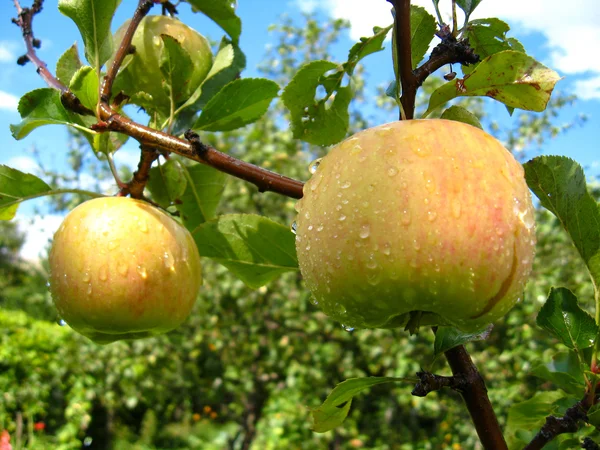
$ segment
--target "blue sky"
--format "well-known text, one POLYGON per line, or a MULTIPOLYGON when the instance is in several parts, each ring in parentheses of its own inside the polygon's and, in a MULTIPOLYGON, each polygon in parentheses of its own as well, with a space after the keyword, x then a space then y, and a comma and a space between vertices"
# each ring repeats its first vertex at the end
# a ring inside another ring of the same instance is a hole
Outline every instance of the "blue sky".
MULTIPOLYGON (((565 108, 558 122, 570 122, 577 114, 584 113, 589 117, 588 123, 548 142, 542 149, 531 149, 530 156, 538 154, 566 154, 580 162, 590 177, 600 175, 600 158, 598 142, 600 138, 600 58, 596 57, 600 43, 600 11, 595 0, 571 0, 567 8, 561 0, 483 0, 474 17, 499 17, 511 25, 511 35, 520 39, 530 54, 540 61, 558 71, 564 78, 556 87, 564 92, 576 92, 580 98, 574 107, 565 108)), ((14 141, 7 126, 20 120, 15 106, 21 96, 31 90, 46 86, 30 64, 24 67, 16 65, 15 60, 24 50, 19 31, 7 18, 16 16, 12 2, 4 1, 0 3, 0 15, 6 23, 0 27, 0 163, 34 173, 38 167, 28 151, 37 147, 46 167, 60 170, 65 165, 66 133, 64 127, 50 126, 37 129, 23 141, 14 141)), ((247 57, 248 67, 243 76, 257 76, 256 67, 273 38, 266 30, 269 25, 277 22, 283 13, 296 18, 303 12, 315 11, 321 16, 350 19, 352 28, 335 47, 337 61, 344 61, 349 48, 361 36, 370 34, 373 25, 384 26, 390 23, 389 4, 384 0, 283 0, 239 0, 238 15, 242 18, 243 28, 240 44, 247 57)), ((70 20, 59 13, 54 2, 47 1, 44 10, 34 21, 35 35, 44 43, 39 54, 52 70, 60 54, 78 38, 77 28, 70 20)), ((37 216, 34 211, 35 202, 19 209, 18 219, 30 232, 23 255, 33 259, 61 222, 58 216, 37 216)), ((365 60, 368 74, 367 93, 374 93, 377 86, 389 83, 392 77, 391 61, 389 49, 365 60)), ((217 41, 223 33, 211 21, 198 14, 190 14, 187 5, 180 5, 181 20, 217 41)), ((116 155, 116 162, 134 167, 138 152, 133 144, 116 155)), ((131 13, 138 1, 123 0, 114 23, 116 29, 131 13)), ((491 106, 490 111, 503 121, 509 120, 504 107, 491 106)), ((431 10, 431 0, 412 1, 431 10)), ((391 121, 396 119, 395 115, 383 120, 391 121)), ((441 0, 441 4, 450 4, 450 0, 441 0)), ((160 13, 158 7, 152 12, 160 13)))

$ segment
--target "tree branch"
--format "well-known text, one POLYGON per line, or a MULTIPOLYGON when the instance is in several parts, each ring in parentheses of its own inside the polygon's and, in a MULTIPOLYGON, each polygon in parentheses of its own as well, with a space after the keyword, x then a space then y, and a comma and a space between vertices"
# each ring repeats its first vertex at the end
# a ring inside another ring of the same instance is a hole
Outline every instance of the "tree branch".
POLYGON ((431 392, 439 390, 446 387, 459 391, 465 388, 466 380, 460 376, 454 376, 450 377, 438 375, 425 371, 416 372, 417 377, 419 378, 419 382, 415 386, 411 394, 415 396, 424 397, 431 392))
POLYGON ((132 180, 120 191, 125 194, 129 193, 132 198, 141 199, 143 198, 143 192, 149 178, 149 174, 152 164, 158 158, 159 153, 155 148, 148 145, 142 145, 140 146, 141 150, 141 156, 138 165, 138 169, 134 172, 132 180))
POLYGON ((461 394, 470 414, 480 440, 485 450, 507 450, 507 445, 504 439, 501 429, 487 393, 487 389, 483 379, 470 357, 464 346, 461 345, 448 350, 445 354, 454 376, 463 379, 465 384, 456 389, 461 394))
MULTIPOLYGON (((108 103, 112 84, 111 79, 108 74, 103 83, 102 90, 104 98, 98 106, 98 117, 102 121, 93 128, 99 132, 113 131, 123 133, 135 139, 143 146, 149 146, 165 152, 173 152, 200 163, 211 166, 221 171, 256 185, 260 192, 270 191, 296 199, 302 198, 303 183, 240 160, 219 151, 211 146, 201 143, 198 138, 194 138, 194 144, 160 131, 139 124, 117 113, 108 103)), ((12 21, 22 29, 23 37, 27 46, 27 59, 35 64, 38 72, 49 86, 60 91, 62 104, 67 108, 81 114, 94 114, 82 106, 80 100, 46 68, 46 64, 37 57, 34 45, 31 24, 33 15, 41 10, 41 0, 36 0, 32 8, 21 8, 18 0, 13 1, 20 17, 12 21)), ((141 22, 148 0, 140 0, 136 13, 141 22)), ((121 45, 119 50, 129 49, 132 36, 135 30, 131 23, 128 30, 131 34, 128 45, 121 45)), ((118 71, 119 65, 116 58, 110 69, 113 79, 118 71)))
POLYGON ((131 43, 134 35, 141 21, 148 13, 154 4, 153 0, 139 0, 138 5, 130 22, 116 53, 113 61, 103 81, 100 93, 100 101, 107 103, 111 100, 112 86, 120 68, 126 56, 131 53, 132 49, 131 43))
POLYGON ((574 433, 579 429, 578 421, 587 421, 587 413, 592 403, 588 394, 584 398, 566 410, 565 414, 561 417, 551 416, 547 417, 545 423, 533 439, 523 450, 540 450, 557 436, 564 433, 574 433))
POLYGON ((402 91, 400 100, 405 116, 407 120, 413 119, 414 115, 416 95, 416 91, 419 86, 412 70, 411 28, 410 23, 410 0, 387 0, 393 5, 395 13, 394 26, 397 53, 396 58, 402 91))

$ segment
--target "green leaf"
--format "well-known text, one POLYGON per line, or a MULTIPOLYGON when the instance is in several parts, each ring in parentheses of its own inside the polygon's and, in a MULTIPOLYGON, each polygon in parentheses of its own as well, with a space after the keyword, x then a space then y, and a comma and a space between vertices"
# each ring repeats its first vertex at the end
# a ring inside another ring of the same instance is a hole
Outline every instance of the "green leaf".
POLYGON ((226 174, 215 169, 209 166, 197 163, 189 165, 180 165, 183 171, 186 186, 184 193, 174 199, 178 211, 180 212, 182 220, 188 230, 193 231, 201 224, 214 217, 218 205, 225 188, 226 179, 226 174))
POLYGON ((232 81, 221 89, 206 105, 193 127, 194 130, 215 131, 227 131, 242 127, 259 119, 267 110, 271 102, 277 95, 279 87, 275 82, 261 78, 246 78, 232 81))
POLYGON ((539 199, 542 206, 554 214, 567 232, 585 263, 596 285, 600 286, 600 213, 597 203, 587 190, 585 175, 581 166, 570 158, 559 156, 544 156, 535 158, 524 164, 526 183, 539 199))
POLYGON ((473 333, 465 333, 453 327, 445 326, 440 326, 436 332, 434 346, 434 355, 437 356, 455 347, 472 341, 485 340, 489 337, 493 327, 491 325, 484 329, 473 333))
POLYGON ((82 65, 82 64, 79 58, 77 44, 75 43, 61 55, 56 65, 56 73, 58 80, 62 82, 64 85, 69 86, 73 76, 82 65))
POLYGON ((203 13, 211 19, 225 31, 231 38, 234 43, 238 43, 242 28, 241 20, 237 16, 235 13, 235 7, 237 2, 229 0, 187 0, 191 5, 194 12, 199 11, 203 13))
POLYGON ((442 119, 452 120, 465 123, 481 129, 483 128, 477 117, 472 113, 464 108, 459 106, 453 105, 444 111, 440 117, 442 119))
POLYGON ((546 392, 538 392, 532 398, 520 403, 513 404, 509 409, 507 423, 505 433, 508 443, 515 442, 515 435, 525 430, 538 430, 544 423, 547 416, 554 414, 558 411, 559 407, 557 402, 565 397, 565 393, 558 391, 550 391, 546 392))
POLYGON ((98 103, 99 89, 98 78, 94 69, 89 66, 82 66, 73 76, 70 85, 70 89, 79 99, 84 106, 93 111, 96 109, 98 103))
POLYGON ((348 61, 344 64, 346 72, 351 75, 357 63, 365 57, 373 53, 379 52, 384 49, 382 44, 391 28, 392 30, 393 24, 384 28, 375 27, 373 31, 375 33, 370 37, 361 37, 359 42, 353 45, 348 54, 348 61))
POLYGON ((320 100, 315 99, 318 86, 325 86, 327 78, 323 76, 329 71, 338 68, 337 64, 327 61, 313 61, 302 66, 284 90, 281 98, 291 114, 293 137, 317 145, 331 145, 340 141, 345 137, 349 123, 348 106, 352 97, 352 90, 350 85, 338 88, 334 97, 331 92, 327 97, 320 100))
POLYGON ((187 185, 186 170, 177 160, 171 158, 163 164, 151 168, 147 187, 152 195, 152 199, 157 203, 165 208, 171 205, 185 193, 187 185))
POLYGON ((176 39, 169 35, 165 34, 160 36, 164 45, 160 56, 159 65, 160 70, 163 76, 163 89, 175 107, 185 101, 188 94, 187 85, 191 76, 194 66, 189 54, 176 39))
POLYGON ((0 220, 10 220, 15 216, 19 203, 27 199, 31 196, 35 196, 52 190, 44 181, 33 175, 19 171, 4 165, 0 165, 0 220))
POLYGON ((436 29, 436 23, 435 18, 431 15, 423 8, 415 5, 411 5, 410 21, 411 25, 411 41, 412 69, 416 68, 426 54, 430 44, 434 37, 436 29))
POLYGON ((223 38, 220 47, 210 71, 207 77, 201 85, 186 103, 180 108, 182 109, 191 105, 198 109, 202 109, 210 99, 216 95, 224 86, 237 78, 246 65, 246 58, 244 54, 238 46, 225 38, 223 38))
POLYGON ((550 363, 542 363, 536 366, 532 369, 531 374, 553 383, 559 388, 570 394, 577 396, 582 395, 585 389, 585 383, 583 375, 583 371, 580 365, 577 355, 573 352, 562 352, 555 355, 550 363))
POLYGON ((245 214, 220 215, 214 219, 200 225, 192 232, 201 256, 211 258, 226 267, 250 287, 255 289, 264 285, 285 272, 298 270, 298 265, 295 248, 295 237, 289 228, 262 216, 245 214))
MULTIPOLYGON (((506 35, 510 28, 506 22, 496 18, 474 20, 468 23, 463 34, 468 40, 471 47, 474 51, 482 60, 493 54, 507 50, 512 50, 525 53, 524 48, 518 40, 514 38, 507 38, 506 35)), ((478 65, 470 65, 468 66, 462 66, 464 74, 468 74, 478 65)))
POLYGON ((103 64, 109 59, 113 51, 113 40, 110 28, 112 19, 120 0, 59 0, 58 4, 58 8, 60 12, 73 20, 78 28, 83 40, 85 48, 85 55, 88 62, 98 71, 103 64))
POLYGON ((600 429, 600 404, 597 403, 590 408, 587 414, 588 421, 587 422, 595 427, 600 429))
POLYGON ((26 94, 20 99, 18 109, 22 119, 20 123, 16 125, 10 125, 11 132, 15 139, 19 140, 25 137, 36 128, 45 125, 56 124, 73 126, 83 131, 89 132, 91 131, 83 126, 81 120, 77 115, 66 110, 61 103, 59 91, 49 88, 42 88, 30 92, 26 94))
POLYGON ((456 0, 456 4, 463 10, 466 16, 467 20, 471 14, 476 8, 482 0, 456 0))
POLYGON ((313 417, 314 422, 313 431, 321 433, 326 432, 340 425, 345 419, 349 411, 353 397, 362 391, 376 385, 386 383, 402 381, 407 381, 401 378, 383 377, 367 377, 365 378, 354 378, 348 379, 336 386, 331 392, 323 404, 316 408, 312 409, 311 413, 313 417))
POLYGON ((592 346, 595 338, 598 332, 598 327, 592 317, 578 306, 577 299, 573 293, 566 288, 552 288, 546 302, 541 309, 536 319, 537 325, 545 329, 560 339, 564 345, 572 349, 583 349, 592 346))
POLYGON ((540 112, 544 110, 554 87, 559 78, 558 74, 527 55, 516 51, 502 51, 486 58, 469 74, 462 78, 458 78, 443 85, 431 94, 427 111, 425 112, 424 117, 440 106, 455 98, 463 96, 487 96, 495 99, 511 107, 540 112))

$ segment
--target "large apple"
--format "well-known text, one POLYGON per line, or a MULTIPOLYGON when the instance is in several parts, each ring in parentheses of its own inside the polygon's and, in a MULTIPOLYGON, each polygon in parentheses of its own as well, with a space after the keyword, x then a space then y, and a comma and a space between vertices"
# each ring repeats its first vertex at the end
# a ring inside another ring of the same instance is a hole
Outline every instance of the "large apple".
POLYGON ((304 187, 304 196, 298 203, 296 247, 301 271, 318 304, 326 313, 349 327, 393 327, 406 325, 411 316, 422 324, 448 324, 467 331, 480 328, 504 315, 520 298, 531 269, 535 243, 533 206, 522 167, 498 141, 481 130, 463 123, 444 120, 409 120, 382 125, 357 133, 331 149, 304 187))
POLYGON ((143 201, 121 197, 107 197, 87 201, 70 212, 54 236, 50 257, 50 290, 59 314, 75 330, 98 343, 107 343, 122 339, 133 339, 164 333, 177 327, 187 318, 195 302, 202 282, 200 258, 194 240, 187 230, 166 214, 143 201))
MULTIPOLYGON (((132 56, 128 56, 124 63, 116 83, 115 90, 122 90, 130 96, 140 91, 152 95, 152 100, 149 104, 164 115, 168 115, 172 105, 168 95, 169 89, 165 88, 160 66, 164 50, 164 45, 161 35, 167 35, 175 39, 189 55, 193 65, 190 77, 183 86, 177 86, 173 88, 177 93, 175 100, 175 106, 182 104, 192 95, 204 80, 212 67, 213 57, 209 42, 204 36, 175 18, 159 15, 151 15, 144 18, 137 29, 133 37, 132 44, 135 50, 132 56)), ((128 19, 115 34, 115 46, 119 45, 130 21, 128 19)), ((141 106, 149 107, 145 103, 141 106)))

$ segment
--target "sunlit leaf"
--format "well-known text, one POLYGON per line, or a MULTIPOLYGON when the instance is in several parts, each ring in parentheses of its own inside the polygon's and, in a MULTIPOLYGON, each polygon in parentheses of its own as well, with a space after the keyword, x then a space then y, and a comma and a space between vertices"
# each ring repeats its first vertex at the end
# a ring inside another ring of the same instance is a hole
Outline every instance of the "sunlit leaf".
POLYGON ((0 220, 10 220, 15 216, 19 203, 25 200, 29 197, 51 191, 50 186, 34 175, 22 172, 4 165, 0 165, 0 220))

